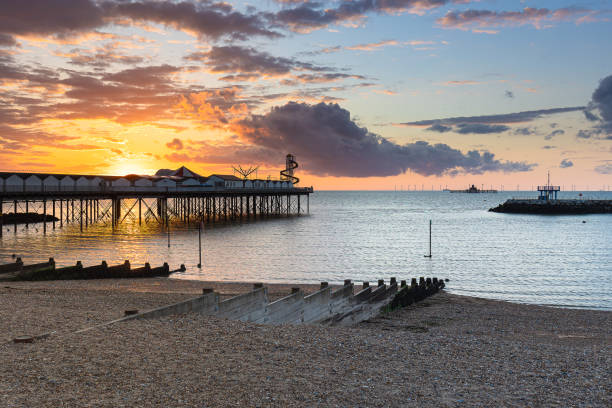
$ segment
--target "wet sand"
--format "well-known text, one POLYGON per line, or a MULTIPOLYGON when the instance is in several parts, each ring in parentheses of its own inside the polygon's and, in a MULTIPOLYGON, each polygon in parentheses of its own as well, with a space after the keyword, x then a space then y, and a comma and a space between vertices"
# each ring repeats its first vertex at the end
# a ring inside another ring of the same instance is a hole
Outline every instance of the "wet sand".
MULTIPOLYGON (((153 279, 39 282, 17 282, 1 285, 0 406, 157 406, 161 407, 260 406, 612 406, 612 312, 552 308, 509 303, 440 293, 422 302, 349 328, 313 326, 265 326, 190 314, 152 320, 130 321, 74 335, 75 330, 121 317, 126 309, 145 310, 196 296, 206 287, 212 287, 226 297, 251 290, 251 283, 217 283, 158 278, 153 279), (55 331, 49 338, 29 344, 13 344, 10 340, 19 335, 32 335, 55 331)), ((271 299, 288 294, 292 286, 301 286, 307 293, 316 290, 319 285, 267 285, 271 299)))

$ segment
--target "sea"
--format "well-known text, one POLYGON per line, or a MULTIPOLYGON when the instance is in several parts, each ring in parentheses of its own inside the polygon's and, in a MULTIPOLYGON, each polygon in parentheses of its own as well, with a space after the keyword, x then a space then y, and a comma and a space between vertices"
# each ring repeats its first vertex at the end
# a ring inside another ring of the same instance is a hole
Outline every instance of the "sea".
MULTIPOLYGON (((16 234, 13 227, 5 225, 0 242, 0 263, 12 262, 17 255, 27 263, 46 261, 51 256, 59 266, 73 265, 78 259, 86 266, 106 261, 110 265, 129 260, 134 267, 148 262, 155 267, 167 261, 173 270, 184 264, 187 271, 174 273, 173 278, 213 281, 246 281, 276 283, 340 283, 349 278, 357 284, 395 277, 399 280, 422 277, 448 278, 447 289, 451 293, 523 303, 561 307, 612 310, 612 214, 563 216, 500 214, 487 211, 511 197, 535 197, 536 193, 510 192, 467 194, 438 191, 317 191, 310 196, 309 213, 298 216, 259 220, 245 220, 199 227, 198 223, 171 223, 170 232, 153 222, 141 226, 129 216, 115 231, 108 225, 92 225, 81 232, 78 225, 47 227, 47 233, 43 234, 42 224, 20 225, 16 234), (431 258, 425 257, 429 252, 429 230, 431 220, 431 258)), ((561 192, 560 198, 612 199, 612 192, 561 192)))

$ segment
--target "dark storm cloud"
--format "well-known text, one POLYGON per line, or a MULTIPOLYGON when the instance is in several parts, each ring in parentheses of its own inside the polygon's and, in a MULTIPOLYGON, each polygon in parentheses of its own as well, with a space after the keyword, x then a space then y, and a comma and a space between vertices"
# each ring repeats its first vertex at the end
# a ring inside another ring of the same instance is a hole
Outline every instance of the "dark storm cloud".
POLYGON ((449 132, 453 130, 453 127, 449 126, 446 126, 439 123, 436 123, 434 124, 425 130, 441 133, 444 133, 449 132))
POLYGON ((191 61, 204 61, 209 65, 212 72, 219 73, 254 73, 272 75, 282 75, 287 74, 294 69, 302 69, 306 70, 319 71, 327 68, 316 66, 312 64, 282 57, 276 57, 265 52, 261 52, 251 47, 235 46, 217 46, 206 52, 192 53, 184 58, 191 61))
POLYGON ((169 149, 176 150, 182 150, 184 146, 183 147, 183 142, 179 139, 178 138, 174 138, 171 142, 166 143, 166 145, 169 149))
POLYGON ((103 11, 92 0, 28 0, 26 5, 23 1, 15 0, 3 1, 0 10, 0 32, 11 35, 56 35, 63 37, 86 31, 90 31, 105 24, 103 11))
POLYGON ((574 165, 572 161, 567 159, 563 159, 560 164, 560 168, 568 168, 573 166, 574 165))
POLYGON ((599 117, 588 110, 585 109, 584 114, 586 119, 593 122, 601 120, 600 119, 599 117))
POLYGON ((140 56, 121 54, 112 43, 101 47, 90 50, 76 48, 71 50, 67 53, 63 53, 57 52, 56 55, 67 58, 69 63, 78 66, 86 66, 101 70, 110 67, 112 64, 117 63, 131 65, 141 63, 145 60, 140 56))
POLYGON ((134 21, 159 23, 176 29, 193 31, 200 35, 215 38, 227 36, 238 39, 245 39, 249 36, 258 35, 269 37, 279 37, 278 33, 269 30, 260 16, 256 14, 246 15, 236 11, 227 3, 197 2, 183 1, 179 2, 146 0, 133 2, 115 1, 101 3, 101 7, 107 17, 128 18, 134 21))
POLYGON ((269 19, 275 24, 289 27, 292 31, 305 32, 325 27, 329 25, 361 20, 368 13, 397 13, 409 10, 418 12, 437 8, 450 3, 465 3, 465 0, 357 0, 339 2, 336 7, 331 7, 327 4, 322 2, 305 2, 291 8, 286 8, 274 14, 269 15, 269 19))
POLYGON ((507 124, 529 122, 547 115, 578 111, 583 111, 586 107, 566 107, 564 108, 558 108, 519 112, 515 113, 505 114, 464 117, 457 117, 409 122, 400 123, 400 125, 411 126, 431 126, 437 124, 451 125, 456 124, 474 123, 489 124, 507 124))
POLYGON ((16 41, 11 35, 5 34, 0 33, 0 47, 4 46, 8 46, 8 47, 17 45, 17 43, 16 41))
POLYGON ((491 134, 502 133, 510 130, 510 127, 503 125, 496 125, 476 123, 459 123, 448 126, 440 123, 436 123, 425 130, 438 132, 440 133, 453 132, 461 134, 491 134))
POLYGON ((104 75, 101 79, 108 81, 116 82, 128 85, 133 85, 145 87, 149 87, 153 86, 160 87, 167 83, 168 83, 168 77, 172 74, 179 72, 181 68, 168 65, 162 65, 160 66, 151 66, 128 69, 111 74, 104 75))
POLYGON ((8 150, 16 152, 27 151, 33 147, 38 147, 71 148, 66 142, 77 139, 76 137, 51 134, 33 127, 22 127, 18 128, 0 123, 0 150, 8 150))
POLYGON ((286 79, 281 81, 282 85, 290 86, 294 86, 299 84, 314 83, 326 83, 333 82, 346 79, 357 79, 362 80, 366 79, 364 76, 341 73, 317 73, 315 74, 302 74, 298 75, 291 79, 286 79))
POLYGON ((239 39, 245 39, 249 36, 258 35, 277 38, 279 34, 268 29, 264 20, 259 14, 244 14, 236 11, 226 3, 221 3, 186 1, 156 1, 152 0, 136 1, 124 1, 120 0, 110 1, 76 0, 28 0, 26 8, 23 1, 4 1, 0 10, 0 33, 5 36, 28 35, 55 36, 59 38, 66 38, 93 31, 111 23, 122 23, 130 22, 143 23, 157 23, 180 30, 191 31, 199 35, 216 39, 224 37, 239 39))
POLYGON ((491 134, 502 133, 506 131, 510 130, 510 127, 503 125, 495 125, 475 123, 463 123, 457 125, 456 132, 462 134, 491 134))
POLYGON ((486 151, 481 153, 475 150, 464 153, 445 144, 437 144, 433 145, 423 141, 402 145, 396 144, 357 125, 350 117, 350 113, 336 104, 321 103, 314 105, 292 102, 275 108, 265 115, 254 115, 237 123, 235 130, 243 140, 254 146, 280 152, 293 151, 298 152, 313 174, 328 176, 369 177, 374 176, 388 176, 401 174, 409 169, 419 174, 426 175, 456 174, 460 173, 479 174, 489 171, 502 171, 506 172, 529 171, 535 166, 524 162, 503 162, 495 158, 493 154, 486 151))
POLYGON ((593 93, 591 101, 585 111, 586 118, 596 123, 595 129, 588 131, 582 131, 582 134, 579 133, 579 137, 595 137, 612 140, 612 74, 601 80, 598 87, 593 93))
POLYGON ((514 129, 513 134, 517 135, 526 136, 532 135, 535 134, 535 129, 533 129, 526 127, 522 127, 524 128, 518 128, 514 129))
POLYGON ((513 26, 532 25, 539 29, 545 22, 549 24, 554 21, 565 21, 579 18, 592 14, 592 10, 582 8, 570 7, 553 10, 542 8, 534 8, 526 7, 522 10, 518 11, 503 11, 481 10, 470 9, 462 11, 450 11, 444 16, 438 19, 437 22, 442 28, 451 28, 465 30, 473 30, 509 26, 513 26))
POLYGON ((545 140, 551 140, 553 137, 565 134, 565 131, 561 129, 559 129, 552 131, 552 132, 544 137, 545 140))
POLYGON ((228 74, 219 79, 225 81, 251 81, 263 77, 286 77, 279 82, 283 85, 295 86, 299 84, 312 83, 326 83, 349 79, 367 79, 363 76, 353 74, 333 72, 332 67, 319 66, 311 63, 283 57, 277 57, 270 54, 250 47, 238 46, 214 46, 209 51, 193 53, 184 58, 190 61, 203 61, 211 72, 228 74))
POLYGON ((608 175, 612 175, 612 162, 606 162, 605 164, 599 165, 594 168, 594 171, 600 174, 608 175))

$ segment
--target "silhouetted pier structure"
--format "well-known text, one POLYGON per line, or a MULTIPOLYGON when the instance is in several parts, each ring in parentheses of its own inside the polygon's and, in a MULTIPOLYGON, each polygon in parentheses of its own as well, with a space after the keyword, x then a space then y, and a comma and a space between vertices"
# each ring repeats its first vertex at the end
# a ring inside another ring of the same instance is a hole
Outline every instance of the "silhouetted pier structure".
MULTIPOLYGON (((81 231, 94 223, 105 223, 117 227, 128 219, 139 223, 156 223, 165 227, 172 221, 215 223, 243 219, 289 216, 309 213, 309 194, 313 192, 312 187, 298 188, 288 181, 278 180, 243 180, 233 176, 213 175, 209 177, 202 177, 195 174, 180 177, 140 176, 133 175, 124 177, 44 174, 38 173, 0 173, 0 237, 4 231, 2 215, 11 211, 16 214, 33 213, 52 216, 58 220, 42 222, 43 232, 70 224, 79 224, 81 231)), ((17 223, 13 227, 17 233, 17 223)))

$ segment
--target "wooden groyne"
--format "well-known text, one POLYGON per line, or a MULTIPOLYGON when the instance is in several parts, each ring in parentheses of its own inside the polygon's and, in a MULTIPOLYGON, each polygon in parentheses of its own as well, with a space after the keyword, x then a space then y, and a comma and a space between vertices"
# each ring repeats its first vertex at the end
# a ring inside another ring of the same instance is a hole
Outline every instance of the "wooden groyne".
POLYGON ((510 199, 494 208, 488 210, 492 212, 505 213, 538 214, 559 215, 586 214, 595 214, 612 213, 612 200, 552 200, 530 199, 510 199))
POLYGON ((356 294, 354 284, 349 280, 345 280, 344 285, 333 292, 327 282, 322 282, 319 290, 306 296, 300 288, 293 288, 290 294, 273 302, 268 302, 267 289, 263 284, 255 284, 252 291, 221 301, 219 293, 205 287, 201 296, 174 304, 139 313, 134 310, 126 311, 126 317, 97 326, 86 328, 78 332, 83 332, 99 327, 134 319, 152 319, 188 313, 196 313, 234 320, 264 324, 318 324, 338 326, 350 326, 375 316, 383 311, 387 311, 410 305, 436 293, 446 286, 442 279, 421 277, 418 282, 413 278, 409 286, 405 280, 399 285, 394 277, 386 284, 383 279, 378 281, 378 286, 372 288, 367 281, 356 294))
MULTIPOLYGON (((28 265, 24 265, 21 258, 17 258, 16 262, 4 265, 0 265, 0 281, 28 281, 61 280, 103 279, 166 277, 175 271, 171 271, 168 264, 166 263, 159 267, 152 267, 147 262, 143 267, 137 268, 132 268, 130 262, 126 260, 123 264, 109 266, 104 260, 100 265, 84 267, 80 261, 77 261, 76 265, 66 267, 56 268, 55 262, 52 257, 46 262, 28 265)), ((185 269, 183 265, 177 271, 184 271, 185 269)))

